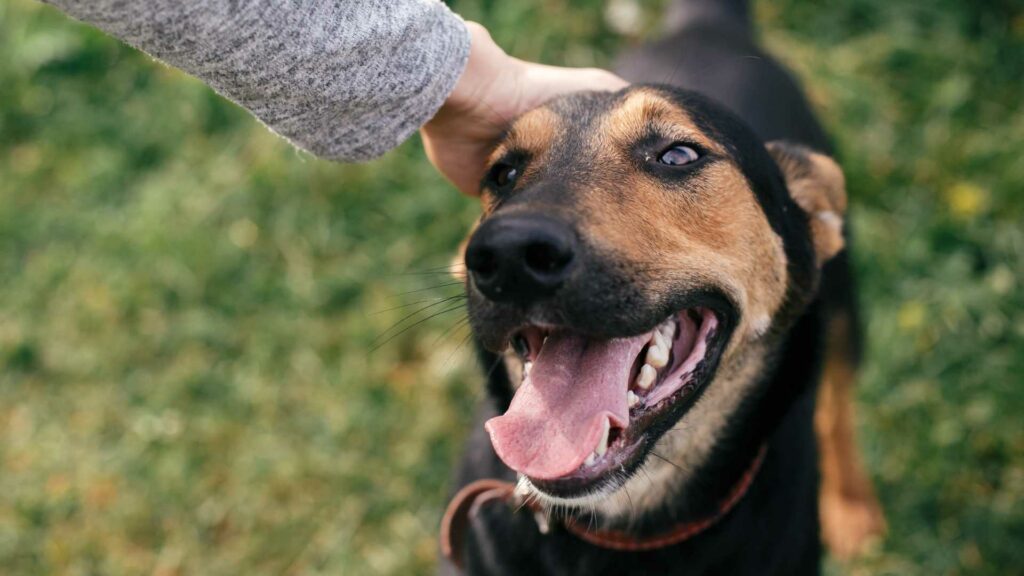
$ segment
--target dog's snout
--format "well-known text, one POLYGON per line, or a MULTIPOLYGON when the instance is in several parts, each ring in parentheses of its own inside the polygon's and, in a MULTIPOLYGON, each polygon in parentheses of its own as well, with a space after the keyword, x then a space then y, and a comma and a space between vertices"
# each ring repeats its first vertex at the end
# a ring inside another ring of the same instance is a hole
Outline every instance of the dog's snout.
POLYGON ((475 233, 466 250, 466 265, 478 289, 488 298, 494 301, 526 304, 554 294, 569 276, 576 257, 577 248, 575 235, 569 226, 550 217, 517 215, 492 218, 481 225, 475 233))

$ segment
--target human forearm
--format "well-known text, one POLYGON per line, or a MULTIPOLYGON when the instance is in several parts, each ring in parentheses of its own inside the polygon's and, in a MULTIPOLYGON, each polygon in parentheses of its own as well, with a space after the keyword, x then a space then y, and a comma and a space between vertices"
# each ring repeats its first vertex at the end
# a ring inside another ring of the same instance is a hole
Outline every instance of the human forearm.
POLYGON ((91 24, 169 64, 200 78, 220 93, 250 111, 265 124, 300 147, 326 158, 352 161, 370 159, 394 147, 434 115, 450 93, 465 66, 469 45, 464 23, 437 0, 349 0, 338 2, 243 0, 44 0, 74 17, 91 24))

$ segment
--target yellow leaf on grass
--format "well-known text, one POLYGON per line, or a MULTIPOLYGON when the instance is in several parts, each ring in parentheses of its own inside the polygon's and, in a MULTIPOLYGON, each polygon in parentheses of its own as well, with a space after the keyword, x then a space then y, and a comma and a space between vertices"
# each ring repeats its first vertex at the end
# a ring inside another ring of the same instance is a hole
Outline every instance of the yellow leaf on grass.
POLYGON ((916 330, 921 327, 925 319, 926 311, 924 304, 918 301, 910 301, 904 303, 901 307, 898 313, 897 320, 899 328, 905 332, 911 332, 916 330))
POLYGON ((969 219, 976 216, 987 208, 989 199, 989 194, 987 190, 973 183, 961 181, 946 189, 945 198, 950 212, 958 218, 969 219))

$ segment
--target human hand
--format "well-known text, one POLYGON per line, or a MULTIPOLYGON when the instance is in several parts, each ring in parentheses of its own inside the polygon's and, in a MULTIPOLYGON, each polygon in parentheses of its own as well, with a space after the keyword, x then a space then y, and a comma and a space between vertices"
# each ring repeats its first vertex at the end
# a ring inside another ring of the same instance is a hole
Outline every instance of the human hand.
POLYGON ((585 90, 618 90, 628 84, 621 78, 604 70, 592 68, 566 68, 529 63, 509 56, 493 41, 484 26, 467 21, 471 42, 469 61, 455 88, 439 111, 421 130, 427 156, 437 169, 466 194, 477 196, 488 158, 496 141, 513 119, 560 94, 585 90))

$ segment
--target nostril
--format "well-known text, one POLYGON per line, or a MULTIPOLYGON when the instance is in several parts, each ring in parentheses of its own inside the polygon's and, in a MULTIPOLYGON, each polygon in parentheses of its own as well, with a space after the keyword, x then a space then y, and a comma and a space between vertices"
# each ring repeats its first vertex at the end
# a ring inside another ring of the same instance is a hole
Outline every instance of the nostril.
POLYGON ((572 259, 572 252, 558 245, 548 242, 535 242, 527 245, 524 251, 524 257, 527 267, 536 272, 550 274, 558 272, 564 269, 572 259))
POLYGON ((476 248, 466 253, 466 267, 480 279, 487 279, 494 276, 498 269, 497 255, 492 249, 481 247, 474 247, 476 248))

